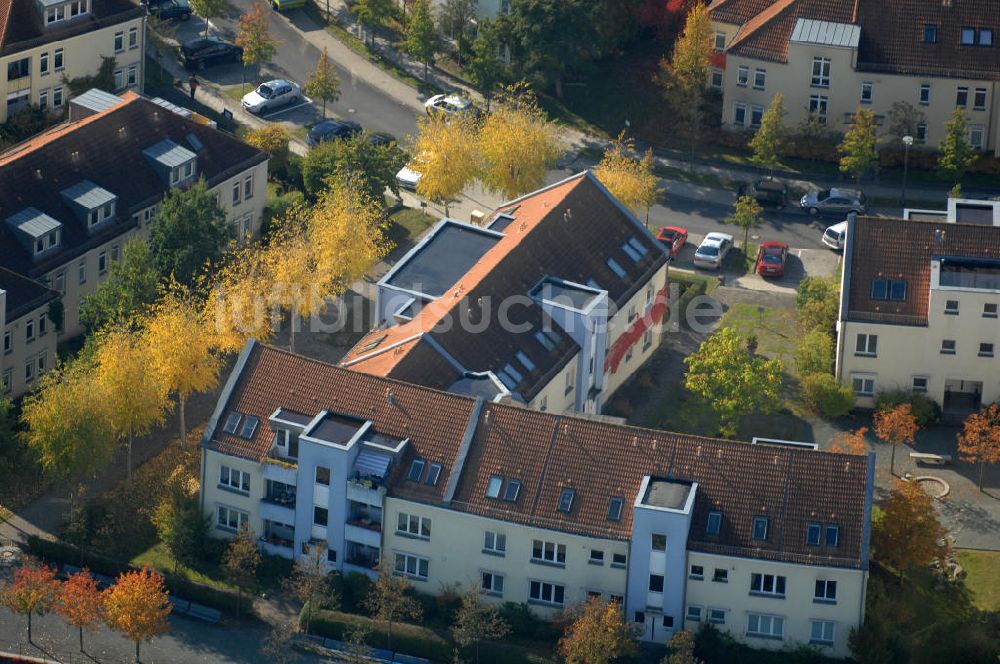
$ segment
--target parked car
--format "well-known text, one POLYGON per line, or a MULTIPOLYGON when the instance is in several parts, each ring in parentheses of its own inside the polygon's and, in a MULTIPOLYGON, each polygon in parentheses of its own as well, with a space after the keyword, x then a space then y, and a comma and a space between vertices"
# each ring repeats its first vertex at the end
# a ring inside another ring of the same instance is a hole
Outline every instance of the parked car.
POLYGON ((325 120, 310 128, 306 141, 309 146, 314 146, 327 141, 348 139, 362 131, 362 127, 358 123, 351 121, 345 121, 325 120))
POLYGON ((439 94, 431 97, 425 102, 425 109, 428 115, 438 113, 442 113, 449 116, 453 116, 466 113, 475 113, 475 108, 469 98, 454 94, 439 94))
POLYGON ((720 269, 725 260, 726 256, 733 246, 733 235, 711 231, 703 240, 697 249, 694 256, 694 266, 708 269, 720 269))
POLYGON ((276 11, 281 11, 305 6, 307 0, 271 0, 271 4, 276 11))
POLYGON ((373 132, 368 134, 368 140, 371 145, 378 146, 388 146, 396 143, 396 138, 390 134, 382 132, 373 132))
POLYGON ((419 183, 422 178, 422 174, 418 171, 414 169, 414 163, 410 162, 398 171, 396 175, 396 181, 400 187, 411 191, 415 191, 419 183))
POLYGON ((826 228, 821 238, 823 243, 827 246, 838 251, 843 250, 846 242, 846 234, 848 226, 848 221, 846 220, 826 228))
POLYGON ((756 271, 761 277, 779 277, 783 276, 789 248, 785 242, 767 241, 760 245, 757 258, 756 271))
POLYGON ((178 20, 185 21, 190 18, 192 11, 187 0, 149 0, 149 13, 163 20, 178 20))
POLYGON ((197 38, 184 43, 181 47, 181 56, 184 66, 189 69, 203 70, 206 66, 225 63, 240 63, 242 59, 243 49, 235 44, 228 42, 217 37, 212 36, 207 38, 197 38))
POLYGON ((800 199, 800 207, 814 216, 830 214, 835 215, 843 215, 851 212, 858 213, 865 213, 867 205, 867 197, 860 191, 855 189, 837 188, 832 188, 828 190, 814 190, 807 193, 800 199))
POLYGON ((772 207, 778 209, 782 208, 786 205, 787 199, 787 187, 783 181, 772 178, 764 178, 754 182, 741 185, 738 192, 739 196, 747 195, 752 197, 763 207, 772 207))
POLYGON ((242 105, 249 113, 260 114, 267 110, 290 104, 298 101, 303 97, 299 85, 289 81, 278 79, 261 84, 257 89, 245 95, 242 99, 242 105))
POLYGON ((669 226, 660 229, 657 235, 657 239, 664 245, 670 259, 674 259, 687 240, 688 233, 684 228, 669 226))

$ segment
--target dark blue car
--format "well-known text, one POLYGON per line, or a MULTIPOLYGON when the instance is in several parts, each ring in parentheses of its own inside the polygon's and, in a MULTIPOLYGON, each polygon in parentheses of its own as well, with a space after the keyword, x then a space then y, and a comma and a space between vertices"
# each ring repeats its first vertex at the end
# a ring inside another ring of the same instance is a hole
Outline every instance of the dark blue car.
POLYGON ((345 121, 325 120, 313 126, 309 131, 307 138, 307 145, 314 146, 324 142, 335 140, 345 140, 362 131, 361 125, 351 121, 345 121))

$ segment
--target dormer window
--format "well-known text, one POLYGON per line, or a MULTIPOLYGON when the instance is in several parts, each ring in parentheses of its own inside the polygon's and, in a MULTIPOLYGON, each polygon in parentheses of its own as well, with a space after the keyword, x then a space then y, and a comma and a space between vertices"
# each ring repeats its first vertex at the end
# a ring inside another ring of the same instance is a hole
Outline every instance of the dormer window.
POLYGON ((83 180, 60 192, 62 197, 73 210, 81 221, 85 222, 88 232, 103 224, 114 219, 116 211, 117 196, 89 180, 83 180))
POLYGON ((35 259, 61 246, 61 234, 62 224, 50 216, 33 207, 29 207, 14 215, 7 218, 6 222, 22 245, 35 259))
POLYGON ((74 0, 70 2, 54 2, 51 0, 40 0, 43 10, 45 26, 48 26, 61 21, 71 19, 89 13, 89 0, 74 0))
POLYGON ((562 490, 558 506, 558 510, 567 513, 571 512, 573 502, 575 495, 575 490, 571 488, 566 488, 562 490))
POLYGON ((168 139, 164 139, 158 143, 144 150, 144 154, 163 179, 173 186, 179 186, 186 183, 197 175, 196 153, 168 139))

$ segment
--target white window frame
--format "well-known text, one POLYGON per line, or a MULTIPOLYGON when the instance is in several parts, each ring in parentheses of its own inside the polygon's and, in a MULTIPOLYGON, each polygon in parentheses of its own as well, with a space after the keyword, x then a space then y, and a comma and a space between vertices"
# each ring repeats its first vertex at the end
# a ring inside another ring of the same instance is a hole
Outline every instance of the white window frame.
POLYGON ((825 125, 827 123, 829 106, 829 98, 825 95, 810 95, 809 102, 809 112, 816 116, 818 122, 825 125))
POLYGON ((747 621, 746 636, 782 640, 784 639, 784 617, 769 614, 747 613, 747 621), (766 621, 767 629, 763 629, 766 621))
POLYGON ((506 534, 493 531, 485 531, 484 538, 483 552, 495 555, 504 556, 506 551, 506 534))
POLYGON ((733 124, 739 126, 746 126, 748 116, 747 112, 748 108, 746 103, 740 102, 735 102, 733 109, 733 124), (742 113, 742 119, 739 118, 742 113))
POLYGON ((981 150, 984 148, 985 134, 985 126, 976 124, 978 125, 969 125, 969 142, 972 147, 977 150, 981 150))
POLYGON ((244 178, 243 187, 243 200, 247 201, 253 198, 254 188, 254 180, 252 172, 244 178))
POLYGON ((431 535, 431 518, 400 512, 397 515, 396 534, 399 535, 429 540, 431 535))
POLYGON ((825 620, 810 620, 810 638, 809 643, 813 645, 834 645, 836 636, 836 622, 825 620), (829 628, 829 637, 826 636, 827 628, 829 628), (819 636, 817 636, 817 626, 819 626, 819 636))
POLYGON ((488 570, 481 570, 481 589, 483 593, 493 596, 502 597, 505 579, 503 574, 488 570))
POLYGON ((862 104, 871 104, 873 100, 874 83, 865 81, 867 82, 862 82, 860 102, 862 104))
POLYGON ((955 107, 966 108, 968 105, 969 90, 968 86, 957 86, 956 91, 955 107), (964 100, 960 102, 960 101, 964 96, 964 100))
POLYGON ((987 105, 988 96, 988 92, 986 88, 975 88, 973 94, 973 110, 985 110, 987 105))
POLYGON ((918 103, 921 105, 929 105, 931 96, 931 84, 921 84, 919 88, 918 99, 918 103))
POLYGON ((875 374, 867 373, 851 373, 851 384, 856 396, 868 397, 874 395, 877 388, 877 380, 875 374), (870 389, 866 384, 870 381, 870 389), (859 387, 859 380, 861 382, 859 387))
POLYGON ((744 65, 739 65, 737 69, 737 78, 736 85, 737 87, 746 88, 749 84, 749 76, 750 70, 748 66, 744 65))
POLYGON ((137 76, 137 64, 130 64, 127 68, 126 83, 126 87, 132 87, 136 86, 138 81, 137 76))
MULTIPOLYGON (((64 48, 56 48, 53 53, 53 67, 54 71, 60 71, 64 69, 65 63, 65 57, 64 48)), ((63 90, 60 86, 59 91, 63 90)))
POLYGON ((712 69, 711 73, 710 84, 712 88, 719 90, 723 89, 724 83, 724 73, 721 71, 716 69, 712 69))
POLYGON ((751 573, 750 593, 754 595, 760 595, 778 597, 785 597, 787 590, 787 577, 781 575, 765 573, 751 573), (779 591, 779 584, 781 588, 779 591))
POLYGON ((870 357, 877 357, 877 351, 878 335, 867 333, 859 333, 856 335, 855 356, 870 357))
POLYGON ((544 540, 534 539, 533 541, 530 562, 564 567, 566 563, 566 545, 554 542, 544 540), (540 551, 540 556, 535 555, 540 551))
POLYGON ((402 552, 394 552, 394 573, 412 579, 427 581, 429 577, 429 559, 413 554, 402 552), (399 566, 402 561, 402 567, 399 566))
POLYGON ((114 33, 114 46, 113 50, 115 54, 125 52, 125 31, 119 31, 114 33))
POLYGON ((831 62, 830 58, 817 56, 812 58, 811 78, 810 87, 818 88, 829 89, 830 85, 831 71, 831 62))
POLYGON ((43 76, 48 75, 49 71, 49 52, 42 52, 39 56, 39 73, 43 76))
POLYGON ((725 32, 721 31, 715 31, 714 36, 713 45, 715 50, 720 51, 725 50, 725 40, 726 36, 725 32))
POLYGON ((220 465, 219 487, 241 493, 248 496, 250 492, 250 473, 225 465, 220 465))
POLYGON ((565 606, 565 585, 539 580, 529 580, 529 601, 552 606, 565 606), (561 601, 556 601, 556 589, 561 590, 562 597, 561 601), (536 596, 533 594, 537 586, 538 591, 536 596))
POLYGON ((753 88, 759 90, 764 90, 766 86, 766 69, 760 68, 755 68, 754 73, 753 88))
POLYGON ((685 622, 701 622, 702 618, 702 607, 699 606, 689 605, 686 612, 685 617, 685 622))
POLYGON ((236 532, 245 524, 249 524, 249 513, 229 506, 219 504, 216 509, 216 528, 232 532, 236 532), (222 521, 223 512, 225 512, 226 518, 224 524, 222 521), (231 525, 235 519, 236 525, 231 525))
POLYGON ((833 604, 837 604, 837 581, 830 579, 817 579, 814 585, 814 595, 813 599, 814 603, 833 604))
POLYGON ((242 201, 242 184, 240 180, 236 180, 233 184, 232 189, 232 207, 237 207, 242 201))
POLYGON ((924 393, 928 392, 929 384, 929 376, 923 375, 912 376, 911 387, 911 391, 915 393, 924 393), (922 381, 923 385, 922 387, 917 384, 918 381, 922 381))
POLYGON ((64 96, 64 91, 63 86, 57 86, 52 89, 52 109, 60 108, 63 106, 64 96))
POLYGON ((759 105, 750 105, 749 124, 750 128, 758 128, 760 127, 765 110, 763 106, 759 105))
POLYGON ((128 48, 133 49, 138 48, 138 27, 130 27, 128 33, 128 48))
POLYGON ((727 609, 709 608, 708 615, 708 620, 709 624, 722 625, 726 624, 726 617, 727 609), (721 615, 721 617, 717 616, 721 615))
POLYGON ((4 394, 9 394, 12 392, 13 382, 13 368, 7 368, 3 370, 2 379, 0 379, 0 391, 4 394))

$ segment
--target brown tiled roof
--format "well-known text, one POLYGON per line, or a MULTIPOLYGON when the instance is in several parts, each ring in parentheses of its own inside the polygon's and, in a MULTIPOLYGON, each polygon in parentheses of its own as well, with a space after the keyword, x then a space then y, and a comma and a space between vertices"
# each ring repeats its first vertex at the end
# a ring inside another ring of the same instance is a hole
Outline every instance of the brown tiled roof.
POLYGON ((527 301, 507 309, 504 305, 512 296, 524 297, 546 275, 581 284, 593 279, 617 306, 627 301, 667 260, 661 246, 615 201, 589 171, 500 207, 494 216, 504 213, 514 216, 504 235, 445 295, 426 305, 411 322, 373 331, 364 337, 342 360, 342 365, 372 374, 417 380, 426 385, 443 386, 455 369, 451 363, 433 358, 426 338, 400 346, 398 352, 380 354, 379 349, 417 337, 432 337, 439 347, 468 371, 500 370, 519 350, 528 356, 536 368, 525 375, 516 390, 528 401, 578 352, 578 346, 564 331, 555 350, 549 351, 533 337, 545 322, 558 330, 557 324, 546 320, 540 305, 527 301), (474 334, 458 324, 460 310, 467 309, 472 323, 480 320, 487 305, 486 315, 496 322, 502 310, 513 325, 489 325, 474 334), (649 250, 641 260, 634 263, 620 247, 632 235, 649 250), (619 278, 606 263, 610 256, 627 272, 625 278, 619 278), (376 349, 361 350, 383 336, 376 349), (420 358, 408 357, 420 348, 420 358))
POLYGON ((1000 5, 994 0, 878 0, 860 0, 861 40, 859 46, 858 69, 917 75, 927 75, 999 80, 1000 76, 1000 5), (960 41, 962 27, 992 29, 992 47, 962 46, 960 41), (937 25, 937 43, 923 43, 923 31, 926 24, 937 25))
POLYGON ((211 186, 267 159, 267 155, 226 133, 185 118, 133 93, 125 93, 123 102, 103 112, 60 125, 0 154, 0 265, 26 276, 34 278, 133 228, 135 223, 131 215, 161 199, 169 188, 143 155, 143 151, 166 138, 198 154, 198 171, 211 186), (3 220, 27 207, 35 207, 62 223, 62 249, 36 264, 3 220), (86 179, 118 196, 117 219, 93 233, 88 233, 83 224, 59 195, 60 191, 86 179), (188 139, 189 135, 196 137, 204 149, 197 151, 188 139))
POLYGON ((1000 227, 891 218, 857 217, 850 232, 847 319, 918 325, 927 325, 931 259, 935 256, 946 256, 1000 259, 1000 227), (906 300, 902 302, 872 299, 872 281, 877 278, 907 281, 906 300), (940 239, 936 231, 942 231, 940 239))
POLYGON ((91 0, 91 11, 87 15, 54 24, 46 28, 43 23, 42 15, 36 8, 35 0, 0 0, 0 55, 6 55, 47 43, 64 40, 81 34, 143 16, 146 10, 127 0, 91 0))
POLYGON ((51 301, 60 297, 59 292, 51 289, 36 281, 24 277, 0 266, 0 290, 5 291, 5 319, 7 324, 37 308, 51 301))
POLYGON ((729 52, 755 58, 780 62, 787 62, 788 52, 788 44, 796 23, 799 18, 845 23, 852 23, 854 18, 854 0, 777 0, 742 25, 735 38, 729 45, 729 52))
MULTIPOLYGON (((313 415, 322 409, 373 420, 375 431, 410 440, 410 449, 391 475, 390 495, 502 520, 594 537, 628 540, 631 529, 632 506, 644 475, 655 475, 699 482, 688 545, 696 550, 795 562, 862 568, 865 564, 864 526, 871 458, 726 441, 611 424, 591 419, 555 415, 516 406, 485 403, 477 415, 473 399, 343 369, 259 344, 253 349, 231 396, 220 412, 223 418, 232 409, 265 419, 279 407, 313 415), (443 464, 444 470, 436 488, 405 480, 405 471, 414 455, 443 464), (806 546, 806 529, 811 521, 840 525, 840 543, 835 551, 806 546), (516 503, 485 498, 486 485, 493 474, 521 480, 522 486, 516 503), (770 518, 766 542, 750 540, 754 516, 770 518), (708 511, 722 511, 722 529, 718 537, 705 534, 708 511), (577 490, 569 514, 556 509, 564 486, 577 490), (619 522, 607 520, 610 498, 619 496, 625 501, 619 522), (475 415, 475 432, 466 452, 461 446, 470 420, 475 415), (446 490, 452 473, 460 473, 450 502, 446 490), (392 391, 394 406, 387 403, 386 390, 392 391)), ((207 446, 260 461, 271 445, 270 431, 262 425, 252 441, 218 434, 207 446)))
POLYGON ((715 0, 707 7, 712 19, 724 23, 742 25, 775 3, 778 0, 715 0))

